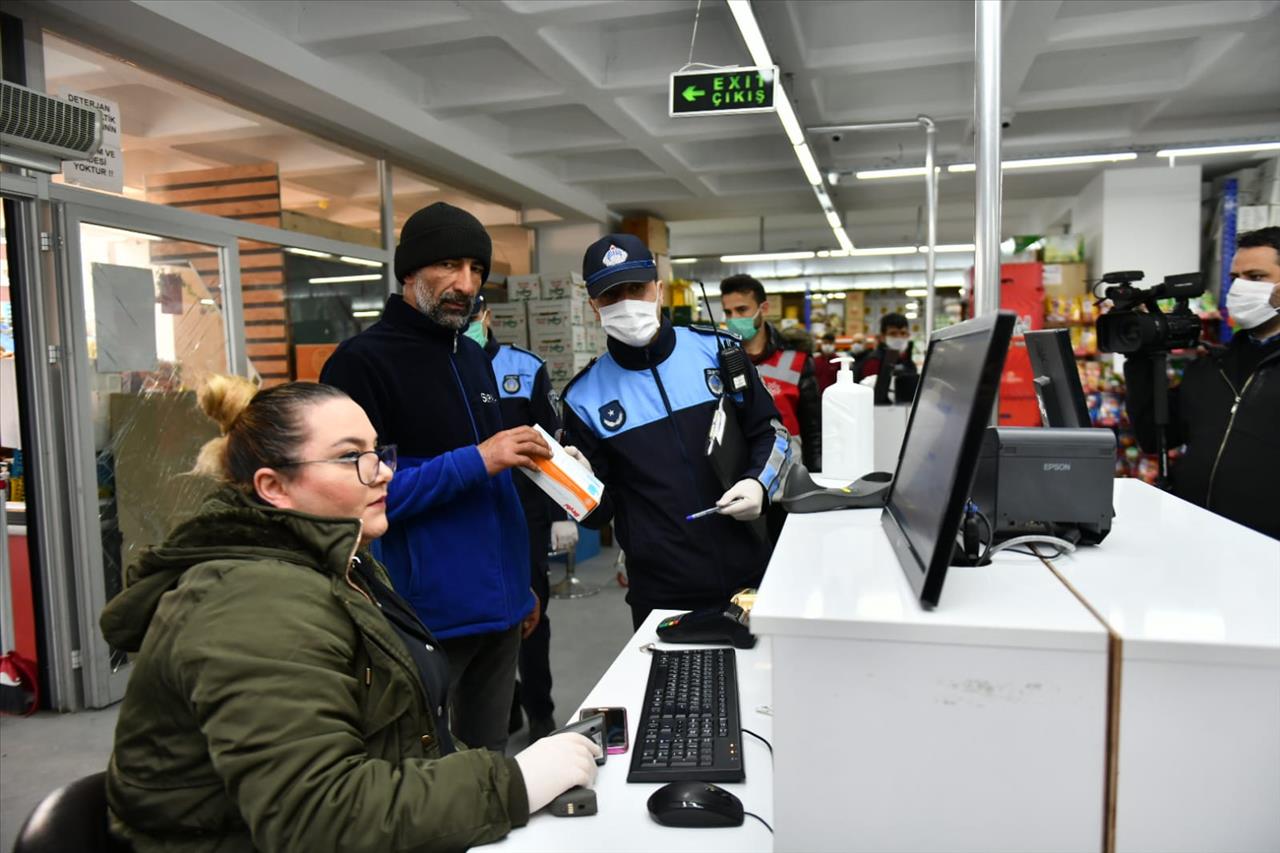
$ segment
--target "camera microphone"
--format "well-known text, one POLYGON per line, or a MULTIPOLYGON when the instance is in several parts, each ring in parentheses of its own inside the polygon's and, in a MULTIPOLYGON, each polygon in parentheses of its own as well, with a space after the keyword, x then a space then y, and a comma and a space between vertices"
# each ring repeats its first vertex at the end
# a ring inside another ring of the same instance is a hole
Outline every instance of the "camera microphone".
POLYGON ((1118 271, 1104 274, 1101 281, 1107 284, 1124 284, 1144 279, 1146 274, 1142 271, 1118 271))

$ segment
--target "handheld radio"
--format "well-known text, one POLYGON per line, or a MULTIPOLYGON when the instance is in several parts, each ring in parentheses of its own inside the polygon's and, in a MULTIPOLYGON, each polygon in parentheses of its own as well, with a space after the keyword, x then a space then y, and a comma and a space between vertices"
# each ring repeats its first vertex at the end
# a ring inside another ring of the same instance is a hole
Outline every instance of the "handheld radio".
MULTIPOLYGON (((744 349, 736 344, 734 340, 723 334, 716 328, 717 338, 720 342, 717 357, 722 381, 730 393, 739 393, 746 390, 748 383, 748 358, 744 349)), ((702 280, 697 280, 713 326, 715 327, 713 311, 702 280)))

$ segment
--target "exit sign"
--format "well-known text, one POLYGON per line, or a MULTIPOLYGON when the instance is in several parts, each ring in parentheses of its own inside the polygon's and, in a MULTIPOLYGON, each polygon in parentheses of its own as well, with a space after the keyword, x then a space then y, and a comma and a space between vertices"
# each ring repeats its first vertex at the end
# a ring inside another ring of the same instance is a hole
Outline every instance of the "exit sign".
POLYGON ((776 66, 768 67, 744 67, 711 71, 679 72, 671 74, 670 95, 670 116, 675 117, 698 115, 775 112, 775 92, 778 70, 776 66))

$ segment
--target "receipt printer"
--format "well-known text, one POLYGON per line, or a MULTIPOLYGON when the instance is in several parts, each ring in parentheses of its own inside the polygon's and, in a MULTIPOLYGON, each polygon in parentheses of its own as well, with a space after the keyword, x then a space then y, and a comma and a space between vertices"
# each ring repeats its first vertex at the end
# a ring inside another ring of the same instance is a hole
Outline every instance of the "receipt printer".
POLYGON ((980 533, 997 541, 1019 535, 1038 533, 1071 538, 1085 544, 1097 544, 1109 533, 1113 514, 1113 491, 1116 439, 1111 430, 1090 428, 1043 428, 989 427, 986 431, 970 497, 996 529, 980 533))

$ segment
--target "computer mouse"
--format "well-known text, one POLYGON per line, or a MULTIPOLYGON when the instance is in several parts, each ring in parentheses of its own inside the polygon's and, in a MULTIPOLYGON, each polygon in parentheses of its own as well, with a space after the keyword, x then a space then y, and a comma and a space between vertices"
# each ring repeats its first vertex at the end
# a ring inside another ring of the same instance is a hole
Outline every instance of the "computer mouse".
POLYGON ((648 800, 648 810, 656 821, 663 825, 677 827, 726 827, 743 825, 744 811, 741 801, 732 793, 714 784, 692 781, 670 782, 656 791, 648 800))

